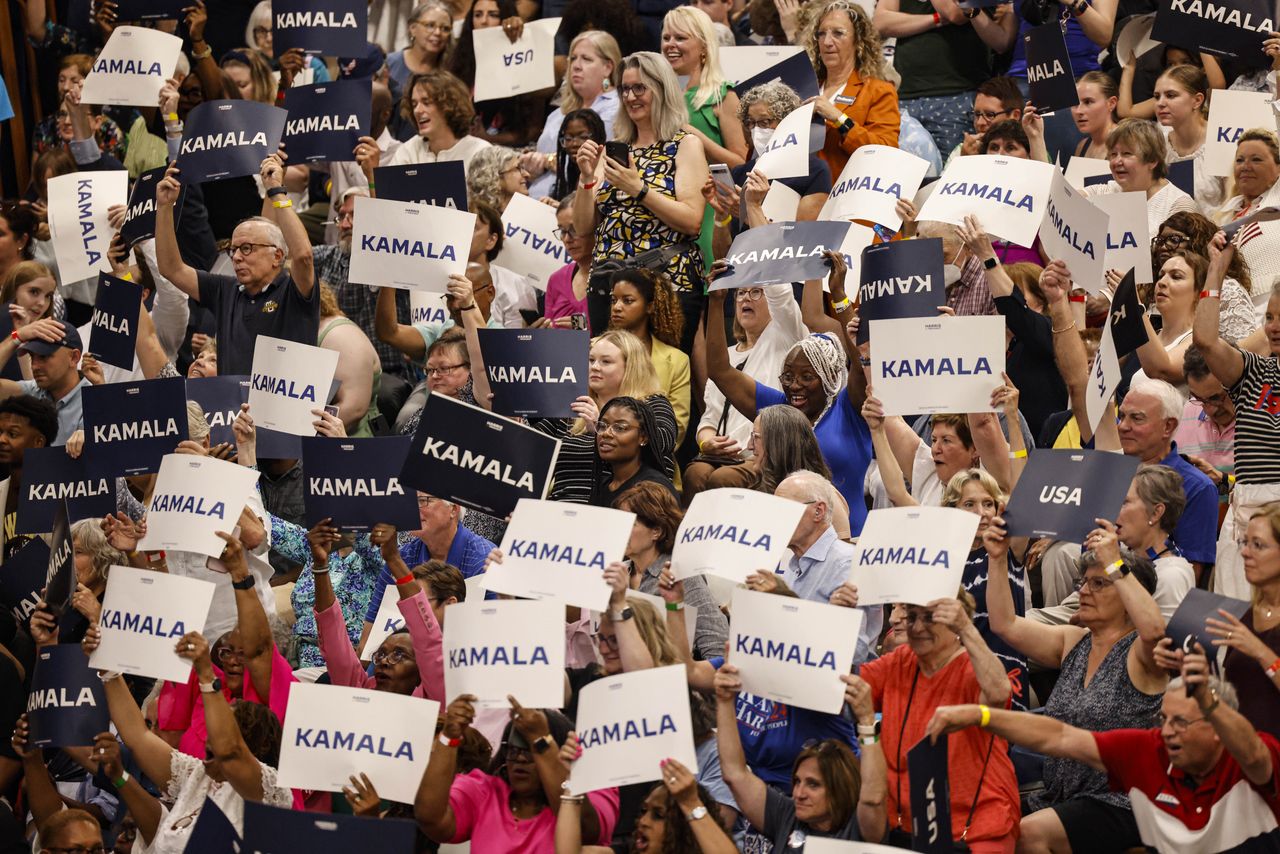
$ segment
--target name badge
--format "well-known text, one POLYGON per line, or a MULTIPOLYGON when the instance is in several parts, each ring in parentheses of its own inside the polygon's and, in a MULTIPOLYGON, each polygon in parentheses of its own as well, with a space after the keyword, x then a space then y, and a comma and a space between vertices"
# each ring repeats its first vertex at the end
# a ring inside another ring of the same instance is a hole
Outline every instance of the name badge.
POLYGON ((834 103, 848 106, 852 106, 855 102, 857 98, 841 95, 837 95, 834 99, 834 103))

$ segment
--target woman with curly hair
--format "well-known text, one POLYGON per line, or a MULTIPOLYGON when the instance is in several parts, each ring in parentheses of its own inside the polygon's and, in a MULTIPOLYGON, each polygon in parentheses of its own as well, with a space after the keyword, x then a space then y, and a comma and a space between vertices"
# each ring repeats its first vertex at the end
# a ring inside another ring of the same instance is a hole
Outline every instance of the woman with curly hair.
POLYGON ((678 427, 677 446, 683 439, 690 416, 690 363, 687 354, 679 350, 685 319, 671 285, 665 275, 637 268, 617 272, 611 278, 612 303, 609 328, 631 332, 648 350, 663 393, 668 398, 676 415, 678 427))
POLYGON ((494 145, 477 153, 467 173, 467 189, 471 199, 485 202, 499 212, 503 212, 514 194, 529 195, 528 174, 523 165, 519 153, 507 147, 494 145))

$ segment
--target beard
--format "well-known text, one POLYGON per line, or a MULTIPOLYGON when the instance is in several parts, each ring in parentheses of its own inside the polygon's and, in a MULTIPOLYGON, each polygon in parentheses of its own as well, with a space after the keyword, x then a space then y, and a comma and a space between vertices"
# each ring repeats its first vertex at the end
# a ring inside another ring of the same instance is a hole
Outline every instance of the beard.
POLYGON ((341 252, 346 255, 350 255, 352 244, 352 236, 349 235, 344 237, 340 237, 337 244, 341 252))

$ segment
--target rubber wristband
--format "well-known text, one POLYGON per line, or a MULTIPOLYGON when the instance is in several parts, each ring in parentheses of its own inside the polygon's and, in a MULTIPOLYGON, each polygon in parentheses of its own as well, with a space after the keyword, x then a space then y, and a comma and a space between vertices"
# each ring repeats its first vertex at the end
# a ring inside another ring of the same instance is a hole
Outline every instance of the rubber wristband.
POLYGON ((733 218, 732 213, 721 220, 718 219, 714 220, 714 224, 718 227, 727 227, 731 223, 733 218))
POLYGON ((1124 565, 1122 560, 1117 560, 1106 568, 1105 573, 1108 577, 1112 577, 1121 571, 1124 565))
POLYGON ((684 610, 685 606, 682 600, 679 602, 666 602, 666 610, 669 612, 678 612, 684 610))
POLYGON ((1069 295, 1069 301, 1075 303, 1086 303, 1086 296, 1082 295, 1076 295, 1072 294, 1074 295, 1069 295))
POLYGON ((15 341, 21 341, 18 330, 13 330, 10 335, 10 338, 15 341))
POLYGON ((122 774, 120 778, 112 780, 112 784, 116 790, 121 790, 128 782, 131 778, 127 770, 122 769, 122 774))
POLYGON ((375 182, 369 181, 371 182, 368 182, 367 186, 369 190, 374 190, 376 187, 375 182))
POLYGON ((289 208, 293 207, 293 203, 291 199, 287 199, 285 200, 272 203, 274 208, 280 209, 289 208))
POLYGON ((833 302, 832 305, 833 310, 838 314, 842 313, 850 309, 852 305, 852 300, 847 297, 839 302, 833 302))
POLYGON ((398 586, 406 585, 415 581, 415 576, 411 573, 403 577, 395 579, 395 584, 398 586))
POLYGON ((1277 658, 1270 666, 1265 669, 1265 672, 1268 677, 1272 679, 1280 672, 1280 658, 1277 658))
POLYGON ((323 564, 317 564, 313 563, 312 570, 313 575, 324 574, 329 574, 330 569, 327 563, 323 564))
POLYGON ((126 272, 118 278, 122 279, 120 280, 132 282, 133 280, 132 273, 126 272))
POLYGON ((467 311, 477 308, 474 302, 466 306, 462 306, 458 307, 457 311, 467 311))
POLYGON ((1207 289, 1199 292, 1199 299, 1212 298, 1219 298, 1220 294, 1220 290, 1211 290, 1207 289))
POLYGON ((592 182, 584 184, 579 185, 581 189, 586 190, 591 190, 595 187, 598 182, 592 180, 592 182))
POLYGON ((176 112, 172 112, 167 114, 165 118, 167 122, 176 122, 179 120, 179 116, 176 112))
POLYGON ((443 746, 449 748, 456 748, 461 745, 462 739, 460 738, 453 739, 449 738, 442 732, 437 737, 438 742, 443 746))
POLYGON ((1022 449, 1014 451, 1012 449, 1009 453, 1009 457, 1011 460, 1020 459, 1024 459, 1028 457, 1028 453, 1026 449, 1022 449))
POLYGON ((989 725, 991 718, 991 711, 989 707, 985 705, 980 705, 981 718, 979 724, 980 728, 985 728, 989 725))
POLYGON ((940 14, 935 10, 932 14, 933 23, 935 27, 940 26, 941 24, 941 18, 940 14))
POLYGON ((865 747, 874 745, 880 742, 879 736, 863 736, 859 735, 857 740, 860 745, 865 747))

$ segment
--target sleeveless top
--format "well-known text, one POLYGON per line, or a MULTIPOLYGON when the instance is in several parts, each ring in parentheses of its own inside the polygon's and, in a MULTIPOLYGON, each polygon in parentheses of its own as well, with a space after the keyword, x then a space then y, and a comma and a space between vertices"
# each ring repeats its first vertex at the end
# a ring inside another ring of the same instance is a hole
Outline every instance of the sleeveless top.
MULTIPOLYGON (((380 382, 382 373, 380 362, 374 372, 369 406, 365 414, 355 428, 347 434, 353 438, 366 438, 374 436, 371 423, 380 416, 377 401, 380 388, 380 382)), ((357 325, 347 317, 338 317, 323 326, 319 333, 316 346, 321 346, 328 333, 335 328, 345 325, 357 325)))
MULTIPOLYGON (((720 145, 724 144, 723 134, 715 110, 722 103, 730 88, 728 83, 724 83, 717 94, 700 107, 695 108, 693 101, 697 90, 685 90, 684 97, 690 120, 690 125, 720 145)), ((713 258, 712 245, 715 211, 708 203, 705 209, 702 227, 698 237, 698 242, 703 254, 705 269, 709 270, 713 258)))
MULTIPOLYGON (((650 249, 684 242, 690 250, 677 253, 663 272, 670 276, 677 293, 702 294, 704 262, 701 249, 691 237, 670 227, 634 198, 602 180, 596 196, 599 217, 593 254, 593 265, 609 260, 629 259, 650 249)), ((631 148, 632 161, 650 190, 674 198, 677 148, 687 132, 679 131, 669 140, 661 140, 649 146, 631 148)))
MULTIPOLYGON (((1150 728, 1152 719, 1161 707, 1162 694, 1146 695, 1134 687, 1127 670, 1127 659, 1130 648, 1139 638, 1134 630, 1116 643, 1108 653, 1086 688, 1084 681, 1092 644, 1092 634, 1087 634, 1065 657, 1057 683, 1045 706, 1045 714, 1064 723, 1090 731, 1102 731, 1120 728, 1150 728)), ((1036 810, 1077 797, 1093 798, 1118 807, 1129 808, 1128 797, 1110 790, 1106 773, 1068 759, 1047 757, 1043 773, 1045 791, 1029 796, 1029 809, 1036 810)))

